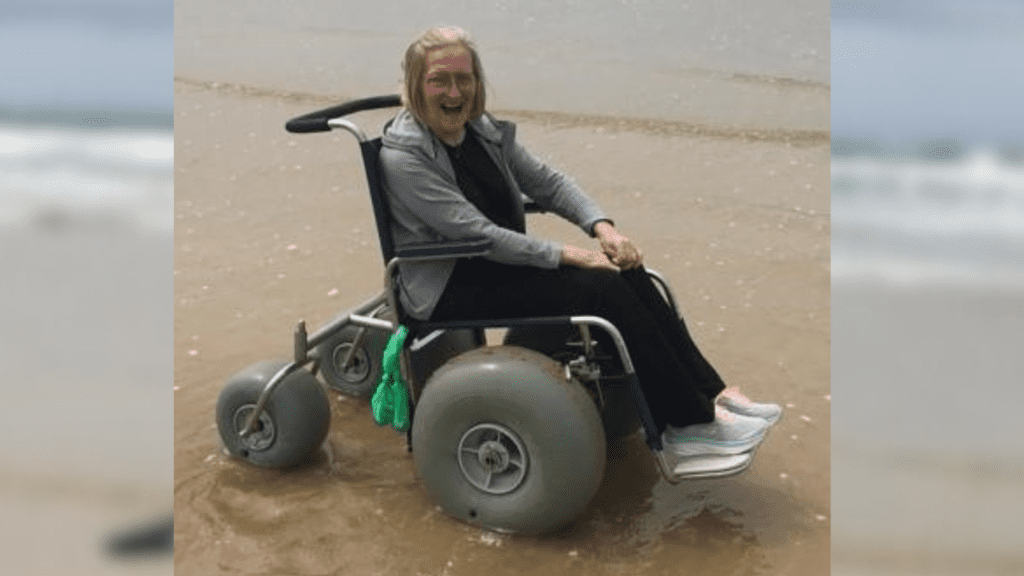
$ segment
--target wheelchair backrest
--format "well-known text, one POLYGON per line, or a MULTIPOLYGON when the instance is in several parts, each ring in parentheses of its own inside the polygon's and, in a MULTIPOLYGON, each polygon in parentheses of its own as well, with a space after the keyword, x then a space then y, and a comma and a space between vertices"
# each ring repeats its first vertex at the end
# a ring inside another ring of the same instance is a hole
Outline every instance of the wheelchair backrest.
POLYGON ((394 256, 394 242, 391 231, 391 213, 386 191, 383 185, 380 158, 380 151, 382 147, 382 139, 378 137, 360 143, 361 151, 377 228, 383 261, 386 265, 394 256))

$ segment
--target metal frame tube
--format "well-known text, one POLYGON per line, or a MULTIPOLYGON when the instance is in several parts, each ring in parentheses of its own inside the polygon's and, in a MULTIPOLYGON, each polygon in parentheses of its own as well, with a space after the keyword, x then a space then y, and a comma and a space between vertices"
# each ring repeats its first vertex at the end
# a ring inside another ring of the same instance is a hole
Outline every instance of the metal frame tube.
POLYGON ((579 324, 578 327, 581 337, 584 349, 584 352, 587 358, 591 358, 593 355, 593 348, 589 326, 588 324, 579 324))
POLYGON ((673 485, 681 483, 687 477, 679 475, 676 475, 669 465, 663 451, 656 451, 655 454, 657 462, 664 478, 673 485))
POLYGON ((340 118, 328 120, 328 125, 332 128, 341 128, 349 132, 355 136, 360 143, 361 143, 367 140, 366 134, 356 125, 350 121, 340 118))
POLYGON ((649 276, 657 282, 662 288, 669 305, 677 317, 680 315, 677 304, 669 284, 662 274, 654 270, 645 268, 645 270, 649 276))
POLYGON ((574 316, 569 320, 574 326, 589 325, 595 325, 603 329, 611 335, 617 348, 625 370, 627 374, 633 374, 635 370, 630 356, 624 340, 618 329, 609 321, 601 317, 595 316, 574 316))
POLYGON ((360 315, 369 312, 378 307, 386 300, 385 295, 382 293, 356 307, 353 312, 337 318, 319 329, 307 339, 307 348, 314 348, 329 338, 336 332, 351 323, 351 315, 354 314, 360 315))
POLYGON ((357 331, 356 335, 341 364, 340 370, 342 371, 346 370, 350 362, 356 351, 362 343, 367 330, 367 327, 360 327, 357 331))
POLYGON ((277 386, 292 372, 302 366, 294 362, 289 362, 276 373, 266 384, 257 401, 255 409, 249 416, 243 429, 239 432, 239 436, 243 438, 252 433, 252 429, 257 419, 262 412, 270 395, 277 386))
MULTIPOLYGON (((624 340, 618 329, 610 322, 603 318, 595 316, 575 316, 570 319, 572 324, 582 328, 588 325, 596 325, 607 331, 611 336, 617 348, 627 375, 631 378, 635 378, 635 369, 624 340)), ((663 449, 656 449, 649 443, 663 477, 671 484, 678 484, 688 477, 676 475, 667 462, 663 449)), ((657 434, 657 430, 647 430, 647 426, 644 426, 645 432, 649 434, 657 434)), ((660 441, 654 444, 660 446, 660 441)))
POLYGON ((392 332, 398 331, 398 311, 397 300, 395 292, 394 279, 394 275, 402 258, 391 258, 386 267, 385 274, 385 297, 388 304, 394 312, 396 316, 396 322, 392 332))
POLYGON ((385 330, 394 333, 397 329, 397 324, 390 321, 357 314, 350 314, 348 316, 350 323, 351 323, 364 328, 385 330))

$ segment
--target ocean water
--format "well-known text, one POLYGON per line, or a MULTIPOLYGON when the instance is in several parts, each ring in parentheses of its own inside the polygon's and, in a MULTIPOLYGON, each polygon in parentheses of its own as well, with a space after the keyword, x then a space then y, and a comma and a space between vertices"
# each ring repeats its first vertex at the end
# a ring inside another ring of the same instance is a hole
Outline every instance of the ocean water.
POLYGON ((56 226, 65 221, 86 218, 112 218, 167 235, 173 232, 173 133, 170 113, 60 109, 46 110, 0 109, 0 226, 7 227, 20 223, 33 223, 56 226))
POLYGON ((950 285, 1016 289, 1024 292, 1024 145, 1017 143, 991 144, 955 138, 891 141, 833 135, 832 144, 831 184, 832 192, 832 275, 834 280, 869 280, 900 285, 950 285))
POLYGON ((831 261, 833 329, 832 380, 837 395, 848 399, 836 403, 833 442, 888 457, 896 452, 941 455, 949 460, 998 459, 1023 466, 1024 427, 1012 407, 1024 401, 1018 380, 1024 361, 1016 351, 1024 340, 1024 163, 1020 144, 977 143, 964 138, 889 140, 833 135, 831 171, 832 210, 831 261), (878 421, 874 426, 864 427, 868 413, 878 421), (960 423, 987 422, 987 426, 955 426, 960 423))
POLYGON ((1022 75, 1006 73, 1024 56, 1024 38, 1018 32, 1024 24, 1024 6, 1012 0, 987 0, 971 3, 948 0, 836 1, 831 2, 832 104, 832 271, 834 281, 870 278, 894 285, 967 285, 1016 289, 1024 288, 1024 139, 1020 132, 1024 119, 1018 96, 1024 89, 1022 75))

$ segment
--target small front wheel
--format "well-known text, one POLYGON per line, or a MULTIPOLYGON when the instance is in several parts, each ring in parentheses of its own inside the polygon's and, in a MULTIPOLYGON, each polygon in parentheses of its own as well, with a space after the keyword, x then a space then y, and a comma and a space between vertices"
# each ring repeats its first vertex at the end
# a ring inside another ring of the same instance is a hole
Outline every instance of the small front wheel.
POLYGON ((329 402, 322 387, 308 371, 299 369, 288 376, 274 390, 257 420, 253 432, 243 438, 238 435, 251 415, 266 384, 287 362, 264 361, 253 365, 233 375, 219 395, 216 410, 216 419, 221 439, 230 454, 257 466, 271 468, 282 468, 299 464, 308 458, 321 446, 328 432, 330 420, 329 402))
POLYGON ((360 397, 368 397, 373 393, 380 379, 382 356, 390 334, 383 330, 367 328, 351 325, 342 329, 316 348, 316 352, 320 359, 320 369, 324 380, 329 387, 349 396, 360 397))

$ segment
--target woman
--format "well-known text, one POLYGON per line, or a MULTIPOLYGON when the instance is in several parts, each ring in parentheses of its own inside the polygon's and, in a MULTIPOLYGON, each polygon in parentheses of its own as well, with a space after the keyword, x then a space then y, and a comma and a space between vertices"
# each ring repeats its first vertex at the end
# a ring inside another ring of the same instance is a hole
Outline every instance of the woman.
POLYGON ((726 390, 718 374, 705 360, 642 268, 643 254, 571 180, 536 160, 516 141, 514 124, 496 120, 486 112, 483 70, 476 49, 463 30, 451 27, 428 30, 410 45, 404 59, 403 110, 384 133, 381 163, 393 215, 393 234, 397 244, 486 236, 494 242, 488 257, 403 264, 399 277, 399 294, 403 307, 413 318, 437 320, 593 314, 615 323, 626 341, 656 426, 662 431, 666 448, 707 470, 724 470, 746 465, 769 426, 782 414, 778 405, 752 403, 735 389, 726 390), (522 194, 577 225, 601 243, 598 251, 526 236, 522 194))

